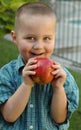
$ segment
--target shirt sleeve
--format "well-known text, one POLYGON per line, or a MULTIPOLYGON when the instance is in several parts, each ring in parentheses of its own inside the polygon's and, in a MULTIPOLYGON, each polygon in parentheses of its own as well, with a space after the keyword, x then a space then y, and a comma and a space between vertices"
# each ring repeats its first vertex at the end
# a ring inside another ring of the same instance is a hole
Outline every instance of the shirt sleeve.
POLYGON ((68 107, 67 120, 69 119, 74 111, 77 110, 79 103, 79 91, 78 87, 74 78, 71 74, 67 69, 64 69, 66 73, 67 76, 66 81, 64 86, 67 98, 68 105, 66 106, 68 107))
POLYGON ((78 87, 74 78, 69 71, 65 68, 62 68, 65 70, 67 77, 66 76, 66 81, 64 85, 65 93, 66 91, 67 101, 67 108, 68 110, 66 119, 63 123, 59 124, 55 123, 59 128, 60 130, 63 129, 68 129, 69 127, 69 120, 71 117, 74 111, 78 109, 79 101, 79 91, 78 87))
POLYGON ((2 103, 6 102, 6 99, 7 101, 9 97, 13 94, 14 90, 13 83, 11 79, 12 75, 11 77, 10 71, 11 71, 9 67, 7 68, 8 67, 3 67, 0 71, 0 104, 4 104, 2 103))

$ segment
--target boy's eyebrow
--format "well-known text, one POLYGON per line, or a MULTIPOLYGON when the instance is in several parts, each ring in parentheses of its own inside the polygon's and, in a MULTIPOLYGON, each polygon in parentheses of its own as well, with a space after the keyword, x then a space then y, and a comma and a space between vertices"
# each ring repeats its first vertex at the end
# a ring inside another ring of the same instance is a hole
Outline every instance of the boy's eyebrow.
MULTIPOLYGON (((31 34, 27 34, 24 36, 40 36, 40 34, 35 34, 29 33, 31 34)), ((53 36, 53 34, 44 34, 46 35, 42 35, 45 36, 53 36)))

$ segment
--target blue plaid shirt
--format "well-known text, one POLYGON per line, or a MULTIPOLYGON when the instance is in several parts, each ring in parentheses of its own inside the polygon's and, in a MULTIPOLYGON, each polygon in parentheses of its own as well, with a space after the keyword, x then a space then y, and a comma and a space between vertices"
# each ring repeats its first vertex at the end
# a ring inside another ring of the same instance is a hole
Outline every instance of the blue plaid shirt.
MULTIPOLYGON (((0 115, 0 130, 67 130, 69 126, 69 119, 74 111, 77 109, 78 105, 79 96, 79 92, 76 84, 73 77, 72 76, 65 67, 64 70, 66 71, 67 77, 66 82, 64 86, 68 102, 68 111, 67 118, 65 122, 61 124, 57 124, 52 120, 50 112, 50 107, 52 95, 52 88, 51 84, 41 85, 43 86, 39 85, 35 84, 35 85, 32 89, 31 95, 30 96, 29 101, 24 111, 18 119, 13 123, 9 123, 4 120, 1 114, 0 115)), ((24 66, 24 64, 20 55, 19 55, 18 59, 13 61, 12 61, 3 67, 1 68, 0 73, 0 104, 2 104, 8 100, 10 96, 12 96, 18 88, 23 81, 22 76, 22 70, 24 66)))

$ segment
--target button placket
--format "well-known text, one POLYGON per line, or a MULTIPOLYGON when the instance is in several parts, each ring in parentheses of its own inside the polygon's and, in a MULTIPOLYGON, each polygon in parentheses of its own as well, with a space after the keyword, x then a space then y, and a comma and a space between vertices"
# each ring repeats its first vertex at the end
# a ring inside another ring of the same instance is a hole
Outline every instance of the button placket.
POLYGON ((29 130, 33 130, 34 128, 33 120, 34 112, 34 100, 33 96, 35 95, 34 90, 33 88, 32 91, 29 104, 30 112, 30 121, 29 130))
POLYGON ((30 107, 31 108, 33 108, 33 104, 31 102, 30 107))
POLYGON ((29 129, 32 130, 33 129, 33 125, 30 125, 29 129))

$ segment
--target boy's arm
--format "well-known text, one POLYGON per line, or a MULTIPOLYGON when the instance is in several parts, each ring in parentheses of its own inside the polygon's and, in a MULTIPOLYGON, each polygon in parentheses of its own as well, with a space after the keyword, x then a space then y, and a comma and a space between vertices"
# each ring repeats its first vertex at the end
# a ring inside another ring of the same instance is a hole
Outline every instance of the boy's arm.
POLYGON ((53 93, 51 105, 51 113, 52 117, 56 123, 61 123, 65 121, 66 120, 67 112, 67 100, 66 95, 64 89, 64 87, 62 86, 58 86, 60 87, 57 87, 53 89, 53 93))
POLYGON ((64 70, 62 68, 58 63, 54 63, 53 67, 54 69, 55 70, 51 73, 54 75, 54 79, 52 83, 53 91, 53 93, 51 105, 51 113, 52 117, 56 123, 61 123, 65 121, 67 114, 67 99, 66 94, 64 89, 64 85, 66 78, 66 74, 64 70))
POLYGON ((31 87, 30 86, 26 86, 23 82, 21 85, 13 95, 2 105, 1 104, 0 110, 5 120, 9 122, 13 122, 17 120, 17 119, 21 114, 24 110, 26 106, 29 99, 29 98, 31 91, 31 87))
POLYGON ((18 88, 14 94, 2 105, 1 104, 0 110, 5 120, 9 122, 13 122, 17 120, 17 118, 21 115, 25 108, 28 102, 31 92, 31 90, 34 84, 33 80, 30 78, 30 75, 34 75, 36 73, 33 71, 37 66, 37 64, 32 65, 32 63, 36 63, 37 61, 32 58, 31 58, 25 66, 22 72, 23 82, 18 88))

